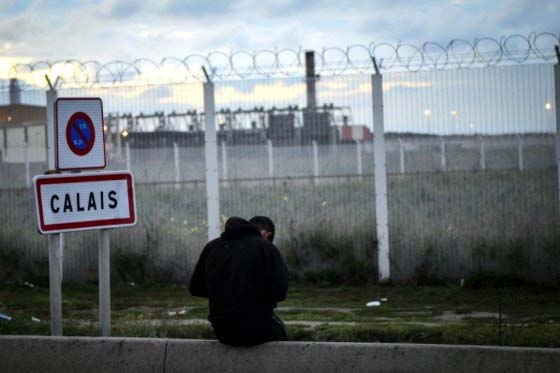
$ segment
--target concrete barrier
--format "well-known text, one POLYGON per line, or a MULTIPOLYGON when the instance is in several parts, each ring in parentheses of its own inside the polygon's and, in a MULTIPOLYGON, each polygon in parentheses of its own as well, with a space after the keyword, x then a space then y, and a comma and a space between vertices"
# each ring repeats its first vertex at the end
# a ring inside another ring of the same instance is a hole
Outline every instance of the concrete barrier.
POLYGON ((0 371, 5 372, 201 372, 284 372, 288 371, 355 372, 560 372, 560 349, 519 348, 467 346, 400 344, 334 343, 302 342, 277 342, 249 348, 236 348, 223 345, 215 341, 125 338, 49 337, 21 336, 0 336, 0 371))
POLYGON ((166 340, 158 339, 126 338, 61 337, 17 336, 0 336, 0 372, 163 372, 165 360, 166 340))

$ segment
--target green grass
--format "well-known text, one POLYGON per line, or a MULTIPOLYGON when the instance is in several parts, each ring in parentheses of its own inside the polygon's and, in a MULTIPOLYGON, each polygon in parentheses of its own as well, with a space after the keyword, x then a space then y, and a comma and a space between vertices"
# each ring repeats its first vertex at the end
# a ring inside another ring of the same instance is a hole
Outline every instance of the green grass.
MULTIPOLYGON (((290 290, 288 299, 282 303, 277 313, 286 323, 291 340, 374 342, 398 342, 560 347, 560 290, 556 288, 543 288, 535 287, 464 289, 458 286, 428 287, 402 286, 340 287, 318 287, 294 286, 290 290), (387 298, 381 307, 369 308, 364 306, 368 300, 387 298), (501 322, 499 316, 500 309, 503 313, 501 322)), ((133 286, 120 284, 112 288, 112 323, 114 336, 215 339, 209 324, 188 324, 193 319, 205 319, 207 315, 207 300, 190 296, 184 286, 168 285, 133 286), (184 315, 173 313, 185 309, 184 315)), ((14 317, 11 322, 0 320, 0 334, 24 334, 49 335, 49 290, 43 287, 29 288, 23 284, 0 284, 0 311, 14 317), (31 322, 31 317, 39 318, 40 322, 31 322)), ((64 335, 99 336, 97 321, 97 287, 93 285, 68 285, 63 288, 64 335)))

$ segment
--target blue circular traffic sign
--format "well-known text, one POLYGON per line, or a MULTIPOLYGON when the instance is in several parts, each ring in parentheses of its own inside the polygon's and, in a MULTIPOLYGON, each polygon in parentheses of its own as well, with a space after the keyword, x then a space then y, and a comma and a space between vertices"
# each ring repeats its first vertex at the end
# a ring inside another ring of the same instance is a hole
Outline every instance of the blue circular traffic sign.
POLYGON ((66 130, 66 141, 71 151, 75 154, 81 156, 88 154, 92 149, 95 142, 95 131, 93 123, 90 117, 85 112, 75 112, 70 118, 67 123, 66 130))

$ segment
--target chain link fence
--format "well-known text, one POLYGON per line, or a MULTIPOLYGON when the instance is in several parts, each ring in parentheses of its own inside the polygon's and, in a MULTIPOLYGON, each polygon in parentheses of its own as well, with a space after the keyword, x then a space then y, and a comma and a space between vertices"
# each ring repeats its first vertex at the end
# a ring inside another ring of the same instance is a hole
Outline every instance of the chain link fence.
MULTIPOLYGON (((460 278, 479 270, 513 273, 534 280, 553 281, 558 274, 558 198, 554 72, 553 64, 520 64, 411 72, 399 71, 384 73, 383 92, 388 184, 389 226, 392 278, 397 281, 460 278)), ((232 216, 268 215, 277 223, 277 243, 295 276, 307 280, 367 281, 375 279, 377 254, 373 145, 372 85, 370 72, 335 75, 251 78, 214 82, 221 222, 232 216)), ((160 280, 187 281, 207 237, 203 87, 201 82, 101 86, 58 89, 58 97, 101 97, 104 105, 108 170, 130 169, 135 176, 139 217, 137 226, 110 232, 115 267, 132 265, 160 280)), ((40 113, 45 104, 44 90, 21 90, 18 106, 31 118, 19 122, 15 113, 10 121, 1 117, 0 205, 5 215, 0 230, 0 250, 16 253, 32 269, 46 265, 47 239, 35 233, 36 219, 30 179, 46 170, 45 122, 40 113), (40 110, 34 118, 31 110, 40 110)), ((92 232, 65 234, 64 274, 67 280, 85 281, 97 277, 96 237, 92 232)), ((0 92, 0 100, 9 107, 9 92, 0 92)))

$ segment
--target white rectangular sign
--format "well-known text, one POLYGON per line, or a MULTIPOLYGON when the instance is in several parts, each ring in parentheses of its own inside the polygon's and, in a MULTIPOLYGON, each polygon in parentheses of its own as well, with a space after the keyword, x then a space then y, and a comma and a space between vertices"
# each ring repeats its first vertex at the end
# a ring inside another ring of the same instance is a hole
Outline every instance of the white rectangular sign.
POLYGON ((37 212, 39 233, 46 234, 73 231, 131 226, 136 224, 136 214, 135 195, 133 177, 131 173, 126 171, 73 174, 45 175, 37 176, 33 179, 37 212))
POLYGON ((100 169, 106 167, 106 159, 102 102, 100 98, 58 98, 55 103, 56 170, 69 170, 100 169))

